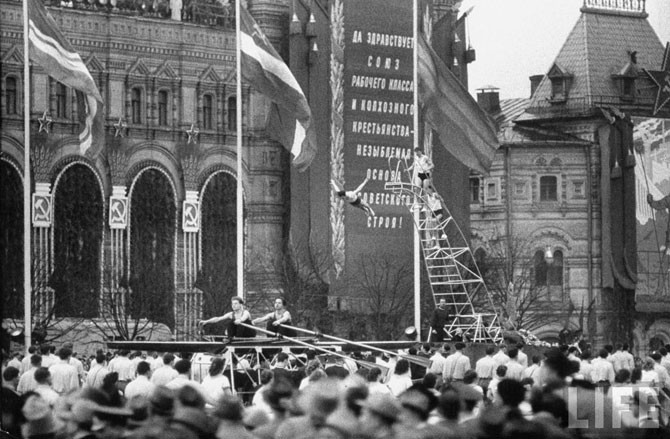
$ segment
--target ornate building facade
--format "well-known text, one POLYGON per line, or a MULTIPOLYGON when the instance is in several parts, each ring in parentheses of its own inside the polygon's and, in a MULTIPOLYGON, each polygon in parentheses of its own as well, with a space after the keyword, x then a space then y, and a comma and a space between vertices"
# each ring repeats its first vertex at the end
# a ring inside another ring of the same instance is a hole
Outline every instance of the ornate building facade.
MULTIPOLYGON (((152 6, 139 2, 119 2, 113 8, 105 2, 62 7, 55 4, 47 7, 58 25, 86 63, 104 99, 104 150, 94 159, 79 153, 77 96, 72 90, 50 78, 38 65, 30 65, 32 206, 33 314, 38 324, 60 316, 102 320, 116 336, 131 337, 141 318, 165 324, 179 340, 195 335, 197 318, 221 314, 236 291, 236 254, 243 250, 246 261, 258 261, 281 252, 285 236, 285 214, 288 209, 288 159, 283 147, 265 137, 266 99, 242 84, 243 176, 236 175, 236 89, 234 12, 231 7, 192 1, 178 15, 168 13, 165 1, 152 6), (241 178, 244 192, 244 249, 236 249, 236 183, 241 178)), ((1 156, 2 176, 2 289, 4 318, 23 317, 23 215, 22 211, 24 138, 23 121, 23 38, 21 2, 2 0, 1 24, 2 102, 1 156)), ((276 44, 283 39, 287 6, 278 1, 251 1, 248 7, 276 44)), ((273 277, 259 264, 245 263, 246 290, 273 277)))
POLYGON ((543 312, 545 317, 532 328, 542 338, 558 342, 558 333, 565 328, 574 333, 580 330, 596 344, 631 342, 639 353, 646 352, 654 343, 670 343, 670 312, 667 287, 663 288, 662 276, 649 285, 649 260, 656 260, 656 268, 663 257, 657 246, 652 249, 639 246, 636 225, 639 208, 647 205, 641 162, 649 159, 650 149, 668 147, 663 135, 645 147, 635 132, 638 125, 631 117, 670 118, 670 107, 661 108, 655 115, 655 103, 659 90, 646 71, 660 71, 665 49, 649 24, 643 2, 609 2, 586 0, 581 15, 547 73, 531 77, 531 98, 499 101, 496 88, 480 90, 479 103, 495 118, 499 128, 500 146, 489 177, 473 176, 470 183, 473 244, 483 260, 501 246, 505 255, 514 257, 514 249, 523 248, 525 253, 509 263, 510 275, 508 313, 518 320, 520 311, 543 312))

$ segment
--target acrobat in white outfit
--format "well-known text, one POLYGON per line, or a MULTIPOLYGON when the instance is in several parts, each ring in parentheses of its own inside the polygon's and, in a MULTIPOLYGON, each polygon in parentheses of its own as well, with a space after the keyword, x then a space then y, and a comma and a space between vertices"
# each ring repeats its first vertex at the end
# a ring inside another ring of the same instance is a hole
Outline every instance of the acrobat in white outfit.
POLYGON ((335 180, 331 180, 331 184, 337 196, 355 207, 362 209, 368 217, 374 217, 375 213, 368 203, 363 200, 360 194, 360 192, 369 180, 369 176, 353 191, 345 191, 342 185, 335 180))

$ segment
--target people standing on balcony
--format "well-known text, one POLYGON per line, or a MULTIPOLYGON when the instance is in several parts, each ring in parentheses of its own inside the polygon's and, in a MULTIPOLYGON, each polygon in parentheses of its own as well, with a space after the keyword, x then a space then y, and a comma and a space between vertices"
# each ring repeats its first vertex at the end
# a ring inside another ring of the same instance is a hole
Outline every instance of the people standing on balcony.
POLYGON ((434 167, 432 160, 425 154, 421 148, 414 148, 414 157, 412 165, 407 170, 413 170, 413 175, 412 179, 415 186, 419 186, 421 189, 426 190, 432 186, 431 174, 434 167))
POLYGON ((296 336, 295 330, 284 327, 281 324, 292 325, 292 320, 290 312, 286 308, 286 301, 282 298, 277 298, 274 302, 274 311, 261 317, 257 318, 252 321, 253 325, 264 322, 267 322, 267 330, 286 336, 292 337, 296 336))
POLYGON ((360 192, 370 179, 367 176, 364 181, 353 191, 345 191, 342 184, 331 178, 331 184, 337 196, 353 206, 363 210, 368 217, 374 217, 375 213, 368 203, 362 199, 360 192))
POLYGON ((249 311, 244 308, 244 300, 238 296, 234 296, 231 300, 232 311, 225 314, 223 316, 213 317, 207 320, 197 322, 199 329, 208 324, 222 322, 226 328, 227 336, 231 339, 238 337, 251 338, 256 336, 256 331, 240 324, 252 325, 252 320, 249 311))

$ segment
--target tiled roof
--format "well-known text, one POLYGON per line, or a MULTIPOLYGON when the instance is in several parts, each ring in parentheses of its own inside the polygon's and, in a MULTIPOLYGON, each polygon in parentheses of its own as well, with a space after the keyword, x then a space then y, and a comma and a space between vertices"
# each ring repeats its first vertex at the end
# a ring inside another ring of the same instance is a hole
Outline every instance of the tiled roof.
POLYGON ((553 65, 557 65, 567 75, 573 75, 567 102, 553 106, 549 101, 551 94, 551 80, 545 75, 531 99, 530 107, 534 109, 543 109, 551 113, 571 113, 605 104, 616 105, 619 101, 619 90, 611 75, 619 75, 631 60, 630 52, 636 52, 637 66, 642 81, 636 81, 639 88, 646 79, 642 69, 659 70, 664 51, 664 47, 644 14, 629 14, 612 11, 584 10, 554 61, 553 65))

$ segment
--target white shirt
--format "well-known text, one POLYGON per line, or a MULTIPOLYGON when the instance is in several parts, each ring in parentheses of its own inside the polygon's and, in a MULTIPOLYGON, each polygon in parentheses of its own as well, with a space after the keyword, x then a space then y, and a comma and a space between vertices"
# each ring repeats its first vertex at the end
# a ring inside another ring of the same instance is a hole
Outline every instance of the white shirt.
POLYGON ((670 389, 670 377, 667 371, 664 366, 663 367, 660 363, 656 363, 654 367, 654 372, 655 370, 658 375, 659 379, 658 386, 662 388, 663 387, 665 387, 670 389))
POLYGON ((49 372, 51 373, 52 383, 52 387, 58 394, 63 395, 70 393, 72 391, 79 389, 79 377, 76 368, 70 364, 65 360, 53 365, 49 367, 49 372))
POLYGON ((48 403, 51 408, 53 408, 58 400, 60 396, 57 392, 52 389, 49 385, 44 384, 40 384, 33 390, 37 393, 48 403))
POLYGON ((268 403, 264 400, 263 396, 264 392, 268 390, 268 385, 263 385, 257 389, 252 399, 251 405, 257 407, 261 409, 268 415, 270 419, 274 419, 274 413, 268 403))
POLYGON ((165 385, 171 381, 179 375, 179 374, 173 367, 168 365, 164 365, 154 371, 151 377, 151 382, 157 386, 161 385, 165 385))
POLYGON ((522 381, 525 368, 516 360, 510 360, 507 364, 507 370, 505 378, 513 379, 518 381, 522 381))
POLYGON ((32 368, 22 374, 19 380, 19 382, 17 387, 17 391, 20 395, 33 390, 39 385, 34 378, 34 374, 37 368, 32 368))
POLYGON ((528 366, 528 357, 525 353, 520 350, 518 350, 517 360, 519 364, 520 364, 525 368, 529 367, 528 366))
POLYGON ((442 374, 443 367, 446 360, 441 354, 440 352, 435 352, 433 356, 429 358, 430 364, 426 372, 432 373, 438 375, 442 374))
POLYGON ((415 157, 413 162, 414 168, 418 173, 429 173, 434 167, 433 163, 427 155, 423 154, 423 155, 419 157, 415 157))
POLYGON ((392 395, 396 397, 412 386, 413 384, 408 372, 407 374, 399 375, 393 373, 386 384, 389 389, 392 395))
POLYGON ((376 382, 368 382, 368 390, 370 395, 375 394, 391 394, 391 391, 388 387, 388 386, 378 381, 374 381, 376 382))
POLYGON ((610 383, 614 383, 615 374, 614 369, 612 363, 605 359, 599 357, 592 360, 591 364, 592 368, 591 376, 592 382, 597 383, 601 381, 609 381, 610 383))
POLYGON ((500 349, 493 357, 496 363, 496 367, 502 365, 506 365, 510 360, 509 356, 504 352, 500 349))
POLYGON ((23 374, 31 368, 31 358, 33 354, 29 354, 24 357, 21 361, 20 373, 23 374))
POLYGON ((21 360, 20 361, 17 357, 13 357, 7 364, 8 367, 15 367, 20 373, 22 365, 21 360))
POLYGON ((475 370, 479 378, 493 378, 497 365, 495 361, 492 356, 487 355, 480 359, 476 363, 475 370))
POLYGON ((176 392, 182 388, 182 387, 189 386, 193 388, 201 394, 204 399, 205 395, 204 389, 201 384, 197 382, 192 380, 187 376, 182 374, 178 374, 175 378, 165 385, 168 388, 176 392))
POLYGON ((444 365, 442 374, 444 379, 463 379, 464 373, 470 369, 470 362, 469 357, 465 356, 459 350, 447 357, 444 365))
POLYGON ((534 382, 533 384, 536 385, 540 385, 540 368, 539 364, 533 364, 525 369, 524 372, 524 377, 527 378, 532 378, 534 382))
POLYGON ((84 369, 83 364, 80 360, 74 357, 70 357, 69 364, 75 367, 77 371, 78 375, 80 379, 80 383, 83 383, 86 376, 86 373, 84 369))
POLYGON ((118 381, 131 381, 135 378, 136 372, 136 368, 128 357, 124 356, 117 356, 111 360, 107 366, 110 372, 118 372, 118 381))
POLYGON ((49 354, 47 355, 43 355, 42 358, 42 367, 48 368, 52 365, 58 363, 61 359, 55 355, 49 354))
POLYGON ((592 380, 592 376, 593 368, 591 364, 588 360, 581 360, 580 363, 580 368, 579 373, 582 377, 583 379, 587 381, 591 381, 592 380))
POLYGON ((138 395, 149 397, 153 391, 156 386, 152 383, 151 383, 146 375, 138 375, 134 380, 127 384, 124 393, 126 399, 129 400, 138 395))
POLYGON ((102 386, 104 377, 109 373, 109 371, 106 366, 96 363, 89 371, 86 378, 86 386, 93 388, 101 388, 102 386))
POLYGON ((218 403, 218 402, 224 394, 225 390, 230 391, 231 387, 229 379, 224 374, 220 374, 213 377, 208 374, 202 381, 202 386, 205 398, 208 403, 213 406, 218 403))

